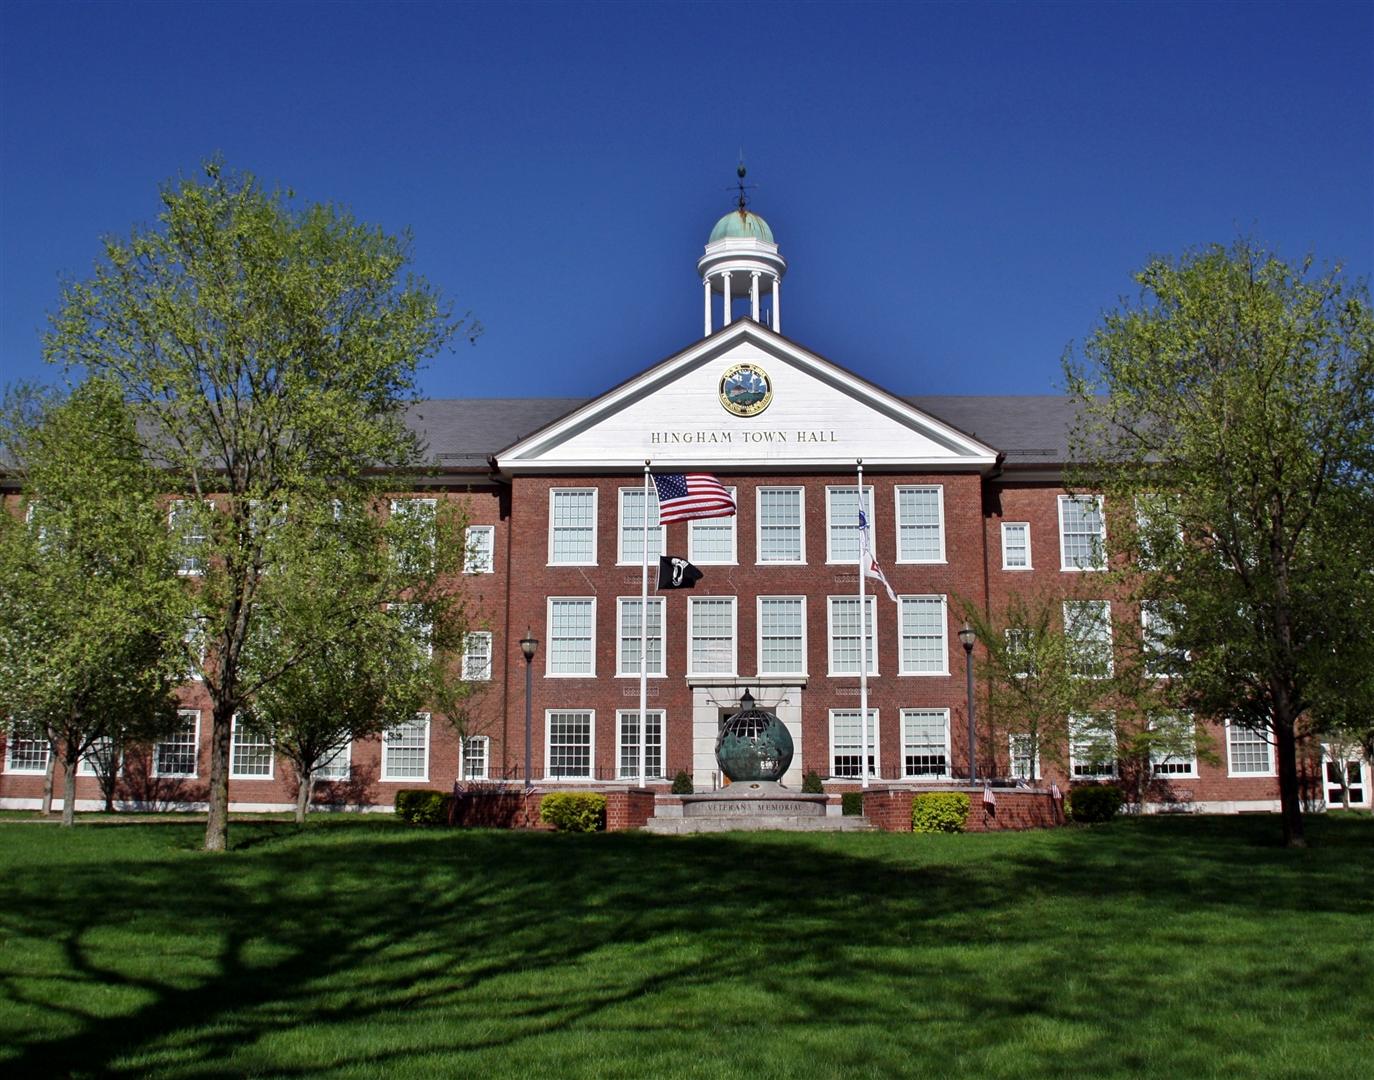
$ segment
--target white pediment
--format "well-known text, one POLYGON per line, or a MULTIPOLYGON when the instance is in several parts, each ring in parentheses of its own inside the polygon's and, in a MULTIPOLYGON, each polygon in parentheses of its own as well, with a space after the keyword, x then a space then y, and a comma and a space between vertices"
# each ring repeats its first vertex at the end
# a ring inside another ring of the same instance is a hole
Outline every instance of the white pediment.
POLYGON ((980 470, 992 467, 998 454, 993 449, 754 322, 743 319, 613 389, 496 455, 501 472, 626 469, 651 461, 655 467, 724 470, 740 467, 846 469, 862 458, 864 466, 980 470), (773 398, 762 412, 746 418, 732 414, 721 401, 721 381, 727 370, 740 363, 752 364, 766 372, 773 398))

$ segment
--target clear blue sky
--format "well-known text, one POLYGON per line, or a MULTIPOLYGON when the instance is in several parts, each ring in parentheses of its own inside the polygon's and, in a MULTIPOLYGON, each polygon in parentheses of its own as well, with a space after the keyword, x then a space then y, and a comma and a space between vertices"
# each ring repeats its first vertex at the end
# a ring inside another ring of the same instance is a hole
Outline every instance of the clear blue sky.
POLYGON ((412 229, 416 269, 487 327, 476 348, 459 346, 424 375, 432 396, 592 395, 699 338, 702 323, 695 261, 716 218, 729 209, 736 154, 744 147, 757 210, 771 223, 791 268, 782 288, 786 334, 899 393, 1044 393, 1057 389, 1062 351, 1133 287, 1129 276, 1149 256, 1249 234, 1295 260, 1311 253, 1367 279, 1374 265, 1374 3, 687 4, 51 3, 0 0, 0 381, 57 375, 39 361, 39 337, 63 276, 87 274, 101 237, 154 219, 158 182, 193 171, 212 153, 312 201, 334 201, 388 230, 412 229))

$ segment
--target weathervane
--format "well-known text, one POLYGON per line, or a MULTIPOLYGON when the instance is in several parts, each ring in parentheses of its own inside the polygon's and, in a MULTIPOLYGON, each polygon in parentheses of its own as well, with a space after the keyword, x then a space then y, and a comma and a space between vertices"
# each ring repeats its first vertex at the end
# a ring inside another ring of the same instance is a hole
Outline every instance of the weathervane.
POLYGON ((739 162, 737 166, 737 206, 739 213, 743 216, 746 212, 748 198, 747 191, 758 186, 753 184, 745 185, 745 179, 747 171, 744 161, 742 148, 741 147, 739 162))

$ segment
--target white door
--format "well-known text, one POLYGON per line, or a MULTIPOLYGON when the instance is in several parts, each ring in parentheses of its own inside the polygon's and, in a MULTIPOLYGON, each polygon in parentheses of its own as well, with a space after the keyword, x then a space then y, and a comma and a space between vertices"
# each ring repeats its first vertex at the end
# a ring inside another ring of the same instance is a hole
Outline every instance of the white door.
POLYGON ((1345 806, 1341 782, 1342 770, 1345 774, 1350 807, 1369 808, 1374 792, 1371 788, 1368 764, 1358 757, 1343 761, 1332 758, 1329 746, 1324 748, 1322 767, 1322 791, 1327 807, 1331 809, 1339 809, 1345 806))

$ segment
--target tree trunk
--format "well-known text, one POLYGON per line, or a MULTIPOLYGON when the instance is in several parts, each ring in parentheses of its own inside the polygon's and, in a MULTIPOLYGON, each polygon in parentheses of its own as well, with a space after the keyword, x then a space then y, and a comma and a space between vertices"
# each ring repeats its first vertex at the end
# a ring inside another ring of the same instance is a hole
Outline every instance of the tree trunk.
POLYGON ((212 719, 209 806, 205 844, 205 850, 220 852, 228 849, 228 820, 229 772, 233 711, 232 704, 216 703, 212 713, 212 719))
POLYGON ((77 760, 64 760, 64 804, 61 823, 64 827, 74 826, 77 760))
POLYGON ((1295 720, 1288 713, 1286 699, 1281 698, 1277 705, 1273 718, 1276 746, 1281 809, 1284 842, 1287 847, 1306 847, 1296 756, 1296 739, 1295 720))
POLYGON ((56 763, 56 755, 50 744, 44 775, 40 812, 45 816, 50 815, 52 811, 52 805, 55 767, 56 763))
POLYGON ((300 777, 296 801, 295 820, 298 825, 303 825, 309 805, 313 774, 312 772, 306 772, 300 777))

